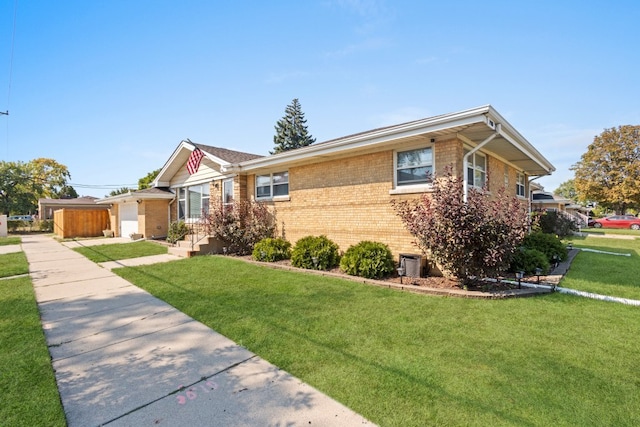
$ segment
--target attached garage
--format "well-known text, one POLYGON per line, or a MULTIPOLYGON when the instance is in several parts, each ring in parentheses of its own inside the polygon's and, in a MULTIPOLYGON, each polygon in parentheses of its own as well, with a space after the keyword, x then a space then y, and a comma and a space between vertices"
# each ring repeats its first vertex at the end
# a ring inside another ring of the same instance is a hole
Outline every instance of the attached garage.
POLYGON ((97 201, 97 205, 108 205, 110 214, 110 227, 116 236, 123 237, 129 237, 133 234, 138 234, 149 239, 157 239, 166 237, 169 225, 169 205, 175 201, 175 194, 167 188, 151 188, 108 197, 97 201))

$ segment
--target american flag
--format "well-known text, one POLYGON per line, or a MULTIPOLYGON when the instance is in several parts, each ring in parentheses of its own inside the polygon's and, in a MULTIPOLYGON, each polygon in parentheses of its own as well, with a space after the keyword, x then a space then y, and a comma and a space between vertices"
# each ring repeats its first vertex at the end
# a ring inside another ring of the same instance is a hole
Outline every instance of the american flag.
POLYGON ((190 175, 195 173, 198 171, 201 161, 204 156, 204 154, 201 149, 195 148, 192 152, 187 162, 187 170, 190 175))

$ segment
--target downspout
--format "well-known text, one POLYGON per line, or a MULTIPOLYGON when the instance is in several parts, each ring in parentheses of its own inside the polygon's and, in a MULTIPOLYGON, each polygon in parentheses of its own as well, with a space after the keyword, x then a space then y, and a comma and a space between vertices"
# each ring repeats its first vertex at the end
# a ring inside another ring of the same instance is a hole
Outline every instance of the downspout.
POLYGON ((495 128, 495 132, 488 137, 479 144, 474 148, 464 155, 463 160, 463 199, 464 203, 467 203, 469 187, 467 169, 468 171, 468 161, 469 157, 478 151, 487 144, 500 134, 501 130, 501 124, 497 123, 495 128))
POLYGON ((177 189, 172 200, 171 199, 168 205, 168 212, 167 210, 168 218, 168 223, 167 221, 168 226, 167 233, 167 237, 169 234, 169 230, 171 227, 171 207, 173 203, 177 200, 178 194, 177 189))
MULTIPOLYGON (((535 180, 540 178, 544 176, 545 175, 541 175, 530 179, 527 181, 528 199, 528 209, 529 217, 531 220, 532 210, 532 198, 531 183, 535 180)), ((530 220, 529 222, 529 232, 531 232, 532 231, 531 222, 530 220)))

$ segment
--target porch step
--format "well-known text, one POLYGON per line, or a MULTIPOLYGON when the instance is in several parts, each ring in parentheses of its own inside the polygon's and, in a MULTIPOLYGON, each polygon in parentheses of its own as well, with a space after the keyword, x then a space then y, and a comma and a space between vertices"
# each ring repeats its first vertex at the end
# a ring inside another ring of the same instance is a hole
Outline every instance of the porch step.
POLYGON ((190 236, 185 236, 185 239, 178 241, 174 247, 169 248, 169 253, 184 257, 189 257, 197 255, 201 255, 221 252, 220 244, 209 237, 202 238, 196 243, 192 247, 191 238, 190 236))
POLYGON ((168 253, 176 256, 188 258, 193 256, 196 255, 196 251, 191 250, 190 248, 177 246, 173 246, 168 248, 168 253))

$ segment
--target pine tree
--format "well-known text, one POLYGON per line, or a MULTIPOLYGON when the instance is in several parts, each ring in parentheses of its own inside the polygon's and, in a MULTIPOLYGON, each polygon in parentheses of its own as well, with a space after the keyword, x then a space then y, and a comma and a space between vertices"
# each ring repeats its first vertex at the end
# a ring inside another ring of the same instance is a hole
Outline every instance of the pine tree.
POLYGON ((274 137, 274 141, 275 149, 269 154, 275 154, 310 145, 314 143, 315 139, 308 132, 305 119, 298 99, 296 98, 285 108, 285 115, 282 119, 278 121, 275 127, 276 133, 274 137))

